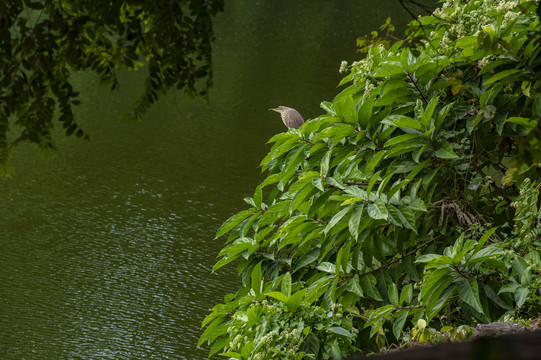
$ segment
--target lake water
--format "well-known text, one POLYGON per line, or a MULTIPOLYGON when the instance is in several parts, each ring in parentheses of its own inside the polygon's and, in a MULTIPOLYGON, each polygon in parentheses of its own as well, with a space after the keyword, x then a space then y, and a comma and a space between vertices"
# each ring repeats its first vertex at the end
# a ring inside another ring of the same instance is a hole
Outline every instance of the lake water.
POLYGON ((235 270, 231 268, 212 274, 211 270, 224 239, 213 240, 215 232, 225 219, 245 207, 242 198, 250 196, 262 178, 258 164, 269 149, 265 142, 273 135, 286 129, 277 114, 266 109, 280 105, 296 107, 306 119, 320 115, 319 102, 333 99, 338 90, 340 60, 356 60, 355 38, 377 28, 391 15, 395 24, 403 26, 410 18, 396 0, 285 1, 226 1, 226 11, 216 17, 214 53, 215 78, 209 104, 200 99, 189 100, 180 91, 166 95, 150 110, 142 123, 136 125, 124 123, 120 117, 136 99, 138 86, 142 85, 144 74, 128 72, 122 73, 120 90, 113 92, 101 87, 93 73, 77 74, 74 81, 84 103, 76 109, 76 115, 91 141, 56 136, 58 150, 52 159, 43 161, 31 145, 16 147, 13 161, 16 169, 12 179, 0 179, 0 359, 205 359, 208 350, 196 348, 201 321, 226 293, 236 291, 238 285, 235 270))

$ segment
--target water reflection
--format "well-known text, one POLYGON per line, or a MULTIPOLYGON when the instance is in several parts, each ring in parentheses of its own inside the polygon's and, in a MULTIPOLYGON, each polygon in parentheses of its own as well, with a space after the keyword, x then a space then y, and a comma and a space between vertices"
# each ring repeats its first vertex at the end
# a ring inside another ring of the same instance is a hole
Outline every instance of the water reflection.
MULTIPOLYGON (((62 181, 56 187, 50 182, 47 187, 55 192, 53 201, 41 202, 54 194, 29 196, 32 188, 42 182, 32 180, 17 194, 12 194, 9 204, 4 203, 3 210, 10 208, 15 211, 4 218, 5 223, 17 227, 17 236, 3 236, 1 262, 11 267, 1 272, 2 297, 9 301, 3 305, 0 318, 2 333, 2 353, 9 356, 2 358, 52 358, 106 358, 184 358, 178 354, 189 354, 189 348, 194 351, 199 329, 194 313, 206 313, 209 304, 200 300, 215 297, 216 293, 232 285, 232 279, 209 274, 217 251, 201 244, 203 234, 208 237, 208 219, 218 221, 212 204, 199 202, 197 190, 188 193, 169 187, 164 180, 147 178, 134 179, 133 185, 120 191, 103 183, 92 185, 92 176, 86 175, 62 181), (23 335, 28 333, 31 343, 24 347, 13 347, 9 344, 19 344, 23 335), (84 187, 87 193, 76 194, 84 187)), ((111 174, 110 180, 115 181, 115 175, 111 174)))

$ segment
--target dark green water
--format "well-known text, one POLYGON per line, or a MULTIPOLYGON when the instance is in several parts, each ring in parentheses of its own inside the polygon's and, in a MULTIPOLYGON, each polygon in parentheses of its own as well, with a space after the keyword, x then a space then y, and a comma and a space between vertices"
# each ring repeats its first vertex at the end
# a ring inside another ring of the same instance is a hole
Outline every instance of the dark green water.
POLYGON ((242 197, 249 196, 261 179, 258 164, 268 150, 267 139, 285 129, 277 114, 266 109, 280 105, 295 107, 307 118, 320 115, 319 103, 335 96, 341 76, 338 72, 340 60, 356 60, 355 37, 378 28, 390 14, 395 24, 403 24, 409 19, 396 0, 290 1, 226 1, 226 12, 216 18, 216 42, 214 47, 215 85, 211 93, 211 103, 186 99, 180 92, 163 97, 141 124, 128 125, 119 118, 135 100, 143 75, 136 73, 123 72, 120 92, 112 92, 100 87, 92 74, 78 74, 75 81, 83 102, 76 115, 91 138, 89 142, 57 136, 58 151, 52 159, 43 162, 30 145, 18 146, 14 158, 15 172, 12 179, 0 179, 0 359, 205 359, 207 350, 196 348, 201 322, 212 306, 238 286, 233 268, 212 275, 211 270, 224 240, 213 240, 215 231, 226 218, 244 207, 242 197))

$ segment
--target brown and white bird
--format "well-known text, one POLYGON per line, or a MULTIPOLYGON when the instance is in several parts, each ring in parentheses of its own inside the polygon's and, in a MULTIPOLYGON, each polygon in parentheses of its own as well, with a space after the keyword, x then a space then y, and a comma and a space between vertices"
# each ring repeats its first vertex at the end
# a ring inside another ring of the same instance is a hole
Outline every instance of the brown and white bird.
POLYGON ((287 128, 292 128, 296 129, 300 127, 304 122, 303 118, 298 111, 292 108, 284 106, 279 106, 276 108, 268 109, 280 113, 283 122, 287 128))

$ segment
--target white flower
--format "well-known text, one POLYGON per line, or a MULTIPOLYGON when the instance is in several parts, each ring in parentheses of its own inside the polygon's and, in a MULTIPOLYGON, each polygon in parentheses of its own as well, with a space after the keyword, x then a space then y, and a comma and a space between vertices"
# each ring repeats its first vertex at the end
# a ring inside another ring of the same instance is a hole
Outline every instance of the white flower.
POLYGON ((486 56, 479 60, 477 65, 479 69, 483 69, 484 67, 490 63, 490 56, 486 56))
POLYGON ((370 81, 371 80, 366 80, 365 88, 363 96, 365 97, 365 98, 369 96, 372 91, 375 87, 370 81))
POLYGON ((340 66, 339 73, 342 73, 346 71, 347 70, 348 62, 346 61, 342 61, 340 66))

